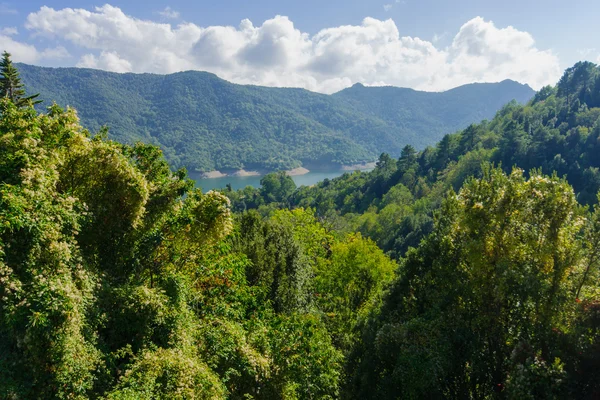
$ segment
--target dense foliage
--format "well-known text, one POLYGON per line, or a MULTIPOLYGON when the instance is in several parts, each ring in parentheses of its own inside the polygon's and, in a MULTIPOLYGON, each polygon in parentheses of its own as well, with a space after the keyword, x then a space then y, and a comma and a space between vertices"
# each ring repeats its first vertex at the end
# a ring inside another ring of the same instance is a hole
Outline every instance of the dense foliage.
POLYGON ((0 399, 38 398, 43 399, 183 399, 252 398, 271 399, 338 398, 343 359, 358 334, 354 329, 359 313, 365 313, 383 285, 391 280, 396 266, 374 243, 359 236, 335 237, 317 221, 311 210, 280 211, 267 220, 252 212, 234 219, 227 198, 219 193, 196 191, 183 170, 172 173, 158 148, 138 143, 132 147, 107 140, 105 132, 92 136, 80 126, 74 111, 54 105, 40 115, 31 106, 17 107, 10 99, 0 100, 0 399), (351 303, 344 300, 347 290, 354 292, 351 303), (331 271, 346 271, 340 281, 331 271), (367 271, 362 260, 372 260, 367 271))
POLYGON ((512 99, 525 103, 534 95, 533 89, 509 80, 495 84, 476 84, 463 86, 443 93, 429 93, 397 88, 368 88, 358 85, 330 96, 299 89, 234 85, 208 73, 192 71, 166 75, 140 74, 120 74, 80 68, 43 68, 19 64, 24 83, 47 102, 55 101, 62 106, 70 105, 77 109, 85 127, 94 131, 105 125, 110 126, 109 137, 123 143, 134 143, 139 140, 159 145, 172 165, 202 171, 245 168, 267 170, 290 169, 304 164, 309 167, 329 167, 375 160, 383 150, 397 156, 405 143, 420 148, 436 143, 444 134, 464 128, 470 123, 491 117, 504 104, 512 99))
POLYGON ((526 106, 512 102, 503 107, 493 119, 444 137, 437 145, 420 152, 407 145, 397 160, 383 153, 372 173, 356 172, 309 187, 301 187, 274 201, 267 187, 227 192, 234 210, 254 208, 266 216, 284 207, 314 207, 319 218, 339 233, 357 231, 371 238, 390 255, 400 261, 397 276, 378 307, 360 321, 362 335, 348 354, 344 398, 596 398, 600 393, 596 380, 600 357, 598 311, 599 213, 590 214, 584 207, 597 205, 600 179, 600 67, 583 61, 568 69, 556 87, 544 87, 526 106))
POLYGON ((104 129, 94 136, 81 127, 74 111, 53 105, 40 115, 30 102, 20 105, 8 98, 0 99, 0 399, 386 399, 409 398, 523 399, 598 398, 600 392, 600 210, 597 206, 600 130, 600 68, 587 62, 568 69, 556 88, 545 88, 525 107, 511 102, 491 121, 472 126, 419 153, 407 145, 397 161, 384 153, 371 173, 354 173, 310 187, 297 187, 284 172, 264 176, 261 189, 201 193, 181 170, 172 172, 158 147, 145 144, 126 145, 108 140, 104 129))
POLYGON ((578 324, 578 319, 595 318, 598 300, 599 213, 588 216, 577 203, 571 187, 565 181, 533 173, 527 181, 518 168, 508 176, 498 169, 485 171, 482 179, 470 179, 456 195, 451 195, 444 201, 432 233, 415 249, 409 251, 383 306, 366 321, 361 345, 356 347, 348 363, 349 377, 348 397, 357 399, 436 398, 497 398, 526 399, 581 398, 598 395, 597 372, 585 365, 587 356, 597 361, 598 325, 591 330, 578 324), (583 303, 577 296, 579 286, 583 288, 583 303), (584 273, 592 267, 593 275, 584 273))

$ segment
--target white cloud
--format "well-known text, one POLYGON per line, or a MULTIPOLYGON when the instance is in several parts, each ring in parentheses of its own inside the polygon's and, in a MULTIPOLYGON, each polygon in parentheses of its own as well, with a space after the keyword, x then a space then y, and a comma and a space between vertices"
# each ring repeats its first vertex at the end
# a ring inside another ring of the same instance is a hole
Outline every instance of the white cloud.
POLYGON ((392 4, 385 4, 383 5, 384 11, 386 11, 387 12, 391 10, 393 6, 392 4))
POLYGON ((67 41, 84 50, 85 54, 76 65, 122 72, 144 72, 167 73, 191 69, 211 71, 233 82, 275 86, 291 86, 329 93, 358 82, 368 85, 395 85, 427 90, 443 90, 470 82, 499 81, 507 78, 530 84, 534 88, 555 83, 560 75, 559 60, 552 51, 537 49, 532 35, 512 27, 498 28, 491 22, 478 17, 464 23, 447 48, 436 47, 435 43, 415 37, 402 36, 393 20, 365 18, 361 25, 348 25, 324 29, 312 36, 297 29, 288 17, 277 16, 256 27, 250 20, 243 20, 238 27, 226 26, 201 27, 192 23, 170 24, 138 19, 125 14, 117 7, 106 5, 92 11, 68 8, 57 10, 45 6, 28 16, 26 27, 36 35, 67 41))
POLYGON ((103 51, 98 58, 92 54, 87 54, 82 57, 76 66, 84 68, 91 68, 100 69, 123 73, 132 71, 132 67, 130 62, 119 57, 118 53, 107 51, 103 51))
POLYGON ((179 12, 172 9, 171 7, 167 6, 165 9, 157 13, 160 15, 166 18, 174 19, 178 19, 180 17, 180 13, 179 12))
POLYGON ((557 56, 550 51, 537 49, 533 38, 529 33, 520 31, 511 26, 502 29, 496 28, 492 22, 486 22, 482 18, 477 17, 463 25, 455 37, 448 51, 449 56, 445 67, 450 77, 454 77, 456 82, 465 83, 471 80, 480 81, 491 81, 504 77, 527 83, 537 89, 547 84, 555 84, 561 73, 557 56))
POLYGON ((66 59, 71 57, 70 53, 63 46, 59 46, 52 48, 48 48, 38 53, 40 59, 57 60, 61 60, 66 59))
POLYGON ((4 28, 0 34, 0 52, 5 51, 9 52, 13 61, 17 62, 32 63, 37 63, 43 60, 48 60, 63 59, 69 57, 69 54, 64 47, 60 46, 53 48, 48 48, 40 51, 34 46, 30 44, 20 42, 11 37, 14 33, 11 31, 7 32, 4 28))
POLYGON ((29 63, 37 62, 39 59, 39 53, 36 48, 32 45, 27 44, 16 41, 11 37, 0 33, 0 51, 8 51, 12 56, 13 61, 29 63))

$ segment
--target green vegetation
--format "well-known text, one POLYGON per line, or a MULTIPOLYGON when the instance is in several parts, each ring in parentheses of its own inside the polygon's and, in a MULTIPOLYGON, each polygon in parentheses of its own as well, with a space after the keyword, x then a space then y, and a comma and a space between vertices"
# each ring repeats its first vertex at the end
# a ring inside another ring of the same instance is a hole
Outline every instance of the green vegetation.
POLYGON ((348 174, 312 187, 298 187, 282 172, 264 176, 261 189, 201 193, 181 170, 173 172, 157 146, 139 143, 131 145, 109 141, 105 129, 94 135, 82 128, 74 111, 54 105, 39 114, 30 103, 19 105, 9 98, 0 99, 0 379, 0 399, 385 399, 412 398, 523 399, 596 398, 600 393, 600 221, 597 147, 600 143, 600 67, 581 62, 567 71, 556 88, 543 88, 528 105, 508 104, 489 122, 473 125, 420 152, 406 145, 397 160, 383 153, 374 172, 348 174))
POLYGON ((225 191, 237 211, 255 208, 265 216, 282 207, 314 207, 317 217, 339 235, 357 231, 370 238, 400 264, 393 284, 382 296, 381 304, 359 319, 360 340, 355 341, 347 358, 343 398, 592 398, 600 394, 597 378, 600 325, 598 321, 599 213, 586 210, 585 206, 597 207, 600 184, 600 68, 591 63, 579 63, 567 70, 557 86, 543 88, 527 105, 509 103, 498 112, 495 118, 442 138, 437 145, 418 152, 411 146, 404 147, 398 160, 382 153, 374 171, 366 173, 356 172, 309 187, 299 187, 286 198, 272 200, 265 188, 225 191))
POLYGON ((528 86, 509 81, 493 84, 476 84, 463 86, 443 93, 429 93, 397 88, 368 88, 358 85, 330 96, 299 89, 274 88, 235 85, 208 73, 191 71, 167 75, 139 74, 120 74, 88 69, 70 68, 43 68, 20 64, 21 75, 25 84, 49 104, 53 101, 64 107, 68 105, 76 108, 84 126, 94 132, 107 124, 111 139, 130 144, 140 141, 160 146, 171 166, 201 171, 237 169, 283 170, 300 166, 329 167, 375 160, 382 151, 398 156, 403 145, 410 144, 420 149, 437 142, 444 134, 454 132, 484 118, 490 118, 504 104, 512 99, 527 102, 535 93, 528 86))
POLYGON ((383 153, 373 171, 348 173, 338 178, 324 181, 312 187, 301 187, 276 204, 264 195, 264 190, 247 188, 239 192, 228 193, 234 210, 258 208, 265 214, 275 207, 313 207, 318 216, 344 232, 358 231, 376 241, 379 246, 395 258, 401 257, 409 247, 415 247, 433 228, 433 211, 438 209, 448 190, 458 191, 468 177, 482 177, 482 164, 490 163, 500 166, 508 174, 515 165, 527 172, 535 168, 548 175, 555 173, 560 177, 565 177, 574 190, 579 204, 594 205, 600 186, 600 70, 595 64, 585 62, 568 69, 556 87, 544 87, 526 106, 512 102, 504 106, 492 120, 472 125, 457 133, 444 136, 437 145, 418 152, 411 146, 405 146, 397 160, 383 153))
POLYGON ((2 55, 2 59, 0 62, 0 67, 2 70, 2 75, 0 79, 0 97, 9 98, 17 107, 22 107, 31 104, 40 104, 42 100, 35 100, 40 94, 29 95, 31 96, 25 96, 24 86, 21 82, 18 71, 14 66, 10 58, 10 54, 8 52, 4 51, 2 55))
POLYGON ((93 136, 80 126, 75 112, 52 105, 45 114, 38 114, 31 105, 19 107, 7 98, 0 100, 0 356, 0 398, 91 399, 273 399, 338 398, 343 370, 343 357, 358 334, 352 329, 359 314, 367 312, 380 287, 391 280, 396 264, 369 240, 358 236, 336 237, 315 218, 311 210, 278 211, 272 218, 264 219, 254 212, 233 217, 227 197, 215 192, 200 193, 182 170, 172 173, 158 148, 140 143, 130 146, 107 140, 105 132, 93 136), (350 272, 340 282, 330 272, 348 267, 350 272), (355 293, 350 304, 343 299, 346 287, 355 293), (373 260, 367 272, 361 260, 373 260), (371 281, 362 281, 362 275, 372 276, 371 281))
POLYGON ((586 238, 598 243, 598 213, 588 216, 577 203, 571 187, 564 181, 534 173, 527 181, 519 169, 507 176, 500 169, 485 170, 483 178, 468 180, 458 194, 448 196, 443 203, 432 233, 415 249, 409 251, 382 307, 364 324, 362 345, 356 347, 348 363, 352 399, 383 399, 436 397, 443 398, 485 398, 506 397, 516 399, 583 398, 599 388, 589 380, 595 379, 596 373, 581 366, 585 358, 592 355, 600 337, 597 325, 590 332, 578 324, 578 319, 594 318, 597 301, 597 263, 600 247, 586 248, 586 238), (585 301, 580 305, 576 296, 578 285, 586 286, 585 301), (595 278, 590 281, 584 275, 585 267, 594 267, 595 278))

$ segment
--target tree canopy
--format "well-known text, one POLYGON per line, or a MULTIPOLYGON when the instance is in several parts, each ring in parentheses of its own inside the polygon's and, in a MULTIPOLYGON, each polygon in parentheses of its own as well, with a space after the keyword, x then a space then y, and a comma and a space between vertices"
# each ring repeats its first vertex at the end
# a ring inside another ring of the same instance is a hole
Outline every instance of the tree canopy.
POLYGON ((110 141, 104 129, 94 134, 82 127, 74 110, 53 104, 40 114, 32 105, 4 96, 0 103, 0 399, 396 399, 400 398, 513 399, 597 398, 600 394, 600 219, 597 145, 600 141, 600 70, 593 64, 579 63, 567 71, 557 87, 542 89, 528 105, 507 104, 494 119, 445 137, 435 146, 419 152, 407 144, 397 159, 382 153, 373 172, 348 174, 312 187, 296 187, 284 172, 266 175, 261 189, 201 193, 183 170, 173 171, 158 147, 144 143, 126 144, 110 141))

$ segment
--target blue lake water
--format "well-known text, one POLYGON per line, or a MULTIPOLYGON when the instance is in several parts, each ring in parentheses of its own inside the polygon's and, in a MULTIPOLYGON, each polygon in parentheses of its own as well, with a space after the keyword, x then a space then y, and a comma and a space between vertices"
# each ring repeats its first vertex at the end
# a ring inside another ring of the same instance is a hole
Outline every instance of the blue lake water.
MULTIPOLYGON (((241 189, 247 186, 259 187, 262 176, 250 176, 244 177, 230 176, 219 178, 202 178, 200 173, 191 172, 189 173, 190 177, 196 181, 196 186, 201 187, 204 192, 215 189, 224 189, 229 182, 235 191, 236 190, 241 189)), ((320 171, 310 172, 306 174, 292 177, 297 186, 308 186, 313 185, 325 179, 331 179, 342 175, 349 171, 341 170, 333 170, 331 171, 320 171)))

